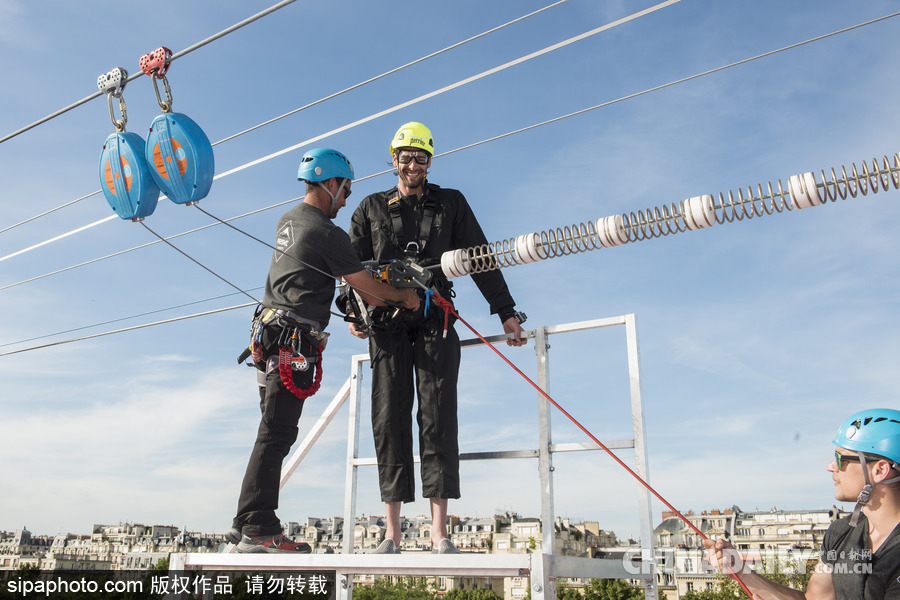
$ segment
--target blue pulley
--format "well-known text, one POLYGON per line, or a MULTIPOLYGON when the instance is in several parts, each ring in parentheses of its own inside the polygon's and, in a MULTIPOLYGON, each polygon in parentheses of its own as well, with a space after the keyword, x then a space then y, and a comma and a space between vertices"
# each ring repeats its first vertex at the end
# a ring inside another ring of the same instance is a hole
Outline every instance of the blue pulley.
POLYGON ((109 136, 104 144, 100 159, 99 172, 102 190, 108 203, 120 218, 138 221, 152 214, 157 204, 160 191, 153 179, 144 157, 145 143, 141 136, 132 132, 120 131, 109 136))
POLYGON ((156 117, 152 123, 145 151, 146 161, 150 166, 150 172, 157 185, 173 202, 180 204, 192 204, 203 198, 209 193, 214 176, 214 156, 211 143, 205 133, 192 119, 181 113, 167 112, 156 117))

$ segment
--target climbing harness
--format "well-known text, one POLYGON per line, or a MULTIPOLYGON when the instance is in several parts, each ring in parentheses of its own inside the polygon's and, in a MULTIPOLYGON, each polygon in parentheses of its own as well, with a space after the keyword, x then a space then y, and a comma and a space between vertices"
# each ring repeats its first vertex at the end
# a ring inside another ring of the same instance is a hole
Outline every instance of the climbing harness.
POLYGON ((320 388, 323 371, 323 353, 329 334, 319 331, 318 324, 288 310, 267 308, 258 304, 251 324, 250 343, 237 359, 242 364, 248 357, 252 357, 253 364, 257 369, 257 379, 260 387, 265 387, 267 375, 277 369, 283 385, 299 399, 303 400, 315 394, 320 388), (311 366, 314 370, 311 382, 305 388, 298 385, 294 378, 309 379, 308 373, 311 366), (273 338, 269 336, 274 336, 277 352, 266 356, 265 347, 273 338), (268 337, 263 339, 268 327, 268 337))
POLYGON ((430 238, 433 221, 438 208, 438 203, 428 191, 429 185, 425 186, 426 191, 422 199, 422 217, 417 235, 411 234, 407 231, 402 215, 402 198, 398 193, 390 198, 387 202, 388 211, 391 217, 392 227, 399 245, 404 248, 404 255, 411 260, 418 260, 423 256, 427 243, 430 238))
POLYGON ((154 211, 158 201, 160 189, 153 179, 144 157, 146 144, 143 138, 136 133, 124 131, 127 120, 126 106, 123 94, 128 76, 126 69, 118 67, 97 78, 97 85, 102 92, 107 94, 111 119, 117 131, 108 136, 103 146, 99 163, 99 176, 103 193, 109 205, 120 218, 137 222, 142 220, 154 211), (121 119, 116 119, 113 107, 113 98, 119 99, 121 119))
MULTIPOLYGON (((436 293, 432 271, 407 258, 387 261, 366 261, 362 264, 375 280, 399 288, 414 288, 424 291, 425 301, 423 314, 427 315, 432 295, 436 293)), ((370 335, 377 329, 384 329, 384 323, 376 323, 372 316, 372 308, 364 300, 359 292, 344 280, 339 287, 340 292, 337 304, 344 314, 342 319, 354 324, 363 332, 370 335)), ((385 301, 389 306, 393 306, 392 318, 398 315, 402 305, 385 301)), ((444 338, 446 336, 447 318, 445 314, 444 338)))
POLYGON ((164 46, 146 55, 139 60, 141 69, 152 81, 157 101, 163 113, 152 121, 146 144, 145 157, 154 181, 168 198, 177 204, 192 205, 208 195, 212 184, 215 168, 214 154, 210 140, 196 122, 184 114, 172 112, 172 93, 166 75, 171 63, 172 52, 164 46), (164 85, 166 100, 162 100, 158 86, 160 78, 164 85))
POLYGON ((296 398, 303 400, 315 394, 320 386, 323 372, 322 365, 322 353, 324 348, 322 344, 316 344, 316 355, 308 358, 301 349, 301 340, 303 335, 309 332, 303 328, 296 326, 291 327, 284 327, 279 341, 278 368, 281 380, 287 389, 293 393, 296 398), (309 369, 309 362, 314 363, 315 373, 312 384, 304 389, 298 387, 294 381, 294 371, 305 372, 309 369))

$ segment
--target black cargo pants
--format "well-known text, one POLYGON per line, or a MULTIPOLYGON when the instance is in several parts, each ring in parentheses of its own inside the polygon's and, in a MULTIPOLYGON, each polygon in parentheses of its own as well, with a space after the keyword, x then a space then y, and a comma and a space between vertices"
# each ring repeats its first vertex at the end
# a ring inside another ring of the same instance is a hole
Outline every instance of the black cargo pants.
POLYGON ((452 325, 454 320, 451 315, 446 338, 442 338, 443 312, 434 309, 428 319, 423 322, 420 315, 401 315, 388 323, 388 331, 378 331, 369 339, 373 373, 371 414, 382 502, 410 502, 415 500, 412 418, 414 395, 418 395, 417 421, 419 429, 419 444, 423 498, 460 498, 457 408, 457 382, 460 358, 459 339, 452 325))

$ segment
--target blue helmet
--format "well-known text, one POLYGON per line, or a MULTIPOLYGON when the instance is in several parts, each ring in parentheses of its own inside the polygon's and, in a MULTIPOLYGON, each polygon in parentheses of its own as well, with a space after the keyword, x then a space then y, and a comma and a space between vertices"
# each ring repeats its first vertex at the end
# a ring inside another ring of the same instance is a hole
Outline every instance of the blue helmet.
POLYGON ((848 418, 841 426, 833 442, 837 446, 862 453, 874 454, 888 459, 895 464, 900 464, 900 411, 892 409, 869 409, 857 413, 848 418))
POLYGON ((335 177, 352 180, 354 175, 352 165, 345 155, 338 151, 327 148, 316 148, 306 152, 301 159, 298 171, 298 179, 309 182, 318 182, 327 180, 335 177))

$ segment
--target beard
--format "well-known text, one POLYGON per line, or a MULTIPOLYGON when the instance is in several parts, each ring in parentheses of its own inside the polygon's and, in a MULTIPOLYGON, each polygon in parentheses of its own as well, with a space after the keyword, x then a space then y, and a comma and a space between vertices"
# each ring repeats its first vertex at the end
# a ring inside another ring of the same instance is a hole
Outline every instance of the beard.
POLYGON ((405 172, 401 169, 399 172, 399 177, 401 181, 408 189, 413 190, 422 189, 427 176, 427 171, 423 170, 421 171, 417 171, 413 174, 405 172))

